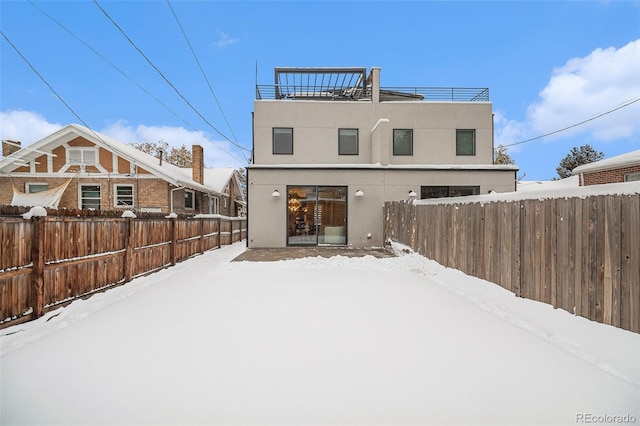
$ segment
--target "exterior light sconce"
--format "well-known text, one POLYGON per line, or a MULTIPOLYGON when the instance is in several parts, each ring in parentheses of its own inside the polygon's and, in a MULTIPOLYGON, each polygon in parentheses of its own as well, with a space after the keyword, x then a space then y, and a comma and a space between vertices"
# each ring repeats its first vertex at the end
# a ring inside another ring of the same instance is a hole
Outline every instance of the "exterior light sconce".
POLYGON ((417 194, 412 190, 410 190, 408 194, 408 196, 410 199, 414 199, 417 198, 417 194))
POLYGON ((355 196, 358 197, 362 197, 364 196, 364 192, 358 189, 355 193, 355 196))
POLYGON ((278 190, 277 189, 273 191, 272 196, 272 197, 276 198, 280 197, 280 194, 278 190))

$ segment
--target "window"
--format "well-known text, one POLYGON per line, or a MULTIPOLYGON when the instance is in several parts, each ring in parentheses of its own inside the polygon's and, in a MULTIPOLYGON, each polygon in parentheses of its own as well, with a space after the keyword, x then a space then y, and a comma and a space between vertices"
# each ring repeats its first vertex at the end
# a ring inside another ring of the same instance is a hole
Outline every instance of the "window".
POLYGON ((456 156, 473 156, 476 154, 475 143, 475 130, 456 130, 456 156))
POLYGON ((213 214, 219 214, 219 198, 217 197, 210 197, 210 213, 213 214))
POLYGON ((473 195, 479 195, 480 191, 480 186, 421 186, 421 199, 437 198, 450 197, 455 197, 473 195))
POLYGON ((46 191, 48 190, 48 184, 46 183, 25 183, 25 192, 28 193, 36 193, 46 191))
POLYGON ((82 209, 92 209, 99 210, 101 207, 101 190, 100 185, 80 185, 80 198, 79 207, 82 209))
POLYGON ((339 129, 338 141, 339 143, 339 155, 358 155, 358 129, 339 129))
POLYGON ((68 163, 74 165, 92 165, 96 164, 96 150, 92 148, 73 148, 68 150, 68 163))
POLYGON ((393 155, 413 155, 413 129, 393 129, 393 155))
POLYGON ((185 190, 185 201, 184 203, 185 209, 195 209, 195 192, 190 190, 185 190))
POLYGON ((115 191, 114 189, 115 197, 115 207, 133 208, 134 206, 133 185, 115 185, 115 191))
POLYGON ((627 182, 636 181, 640 181, 640 172, 638 172, 634 173, 626 174, 624 177, 624 181, 627 182))
POLYGON ((273 128, 273 154, 292 155, 293 153, 293 128, 273 128))

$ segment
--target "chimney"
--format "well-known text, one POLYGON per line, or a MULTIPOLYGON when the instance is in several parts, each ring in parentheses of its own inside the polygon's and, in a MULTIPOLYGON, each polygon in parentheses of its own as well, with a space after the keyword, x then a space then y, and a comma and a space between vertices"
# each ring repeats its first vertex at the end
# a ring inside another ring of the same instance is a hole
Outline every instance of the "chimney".
POLYGON ((198 145, 192 145, 192 176, 193 180, 201 184, 204 184, 204 159, 203 150, 202 146, 198 145))
POLYGON ((372 85, 372 103, 380 103, 380 75, 381 67, 372 67, 370 74, 372 85))
POLYGON ((164 153, 162 148, 160 148, 159 150, 158 148, 159 158, 159 165, 162 166, 163 158, 164 153))
POLYGON ((17 141, 9 140, 2 140, 2 153, 3 157, 6 157, 21 149, 21 142, 17 141))

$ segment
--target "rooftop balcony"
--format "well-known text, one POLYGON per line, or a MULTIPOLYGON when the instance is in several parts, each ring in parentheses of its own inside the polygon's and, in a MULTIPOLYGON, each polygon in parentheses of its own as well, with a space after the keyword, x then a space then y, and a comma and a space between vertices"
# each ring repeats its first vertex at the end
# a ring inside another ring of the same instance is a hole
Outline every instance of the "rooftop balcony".
POLYGON ((379 87, 379 81, 374 81, 372 72, 366 78, 366 70, 362 68, 275 68, 275 85, 256 85, 256 99, 288 100, 355 101, 371 101, 377 86, 379 101, 424 101, 447 102, 489 102, 489 88, 427 87, 379 87))

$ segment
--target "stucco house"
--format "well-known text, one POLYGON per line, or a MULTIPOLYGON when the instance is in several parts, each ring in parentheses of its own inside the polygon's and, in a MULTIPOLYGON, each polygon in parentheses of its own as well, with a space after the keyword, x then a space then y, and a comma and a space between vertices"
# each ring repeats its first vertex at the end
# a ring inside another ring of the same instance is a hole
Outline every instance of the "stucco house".
POLYGON ((640 181, 640 150, 636 150, 631 152, 580 166, 573 170, 572 174, 579 177, 579 182, 580 186, 636 181, 640 181))
POLYGON ((472 195, 491 192, 510 192, 516 190, 516 165, 493 165, 493 112, 487 89, 380 87, 380 68, 348 68, 276 68, 274 85, 257 85, 253 117, 253 161, 247 170, 248 206, 248 244, 249 248, 328 245, 358 247, 383 247, 383 205, 385 201, 404 199, 472 195))
POLYGON ((78 209, 113 210, 124 209, 144 212, 192 214, 219 214, 227 216, 243 215, 246 207, 245 198, 235 169, 204 169, 204 152, 201 146, 193 145, 193 168, 180 168, 91 129, 75 124, 71 124, 26 147, 12 141, 3 141, 3 157, 0 161, 0 204, 33 206, 38 205, 57 208, 78 209))

